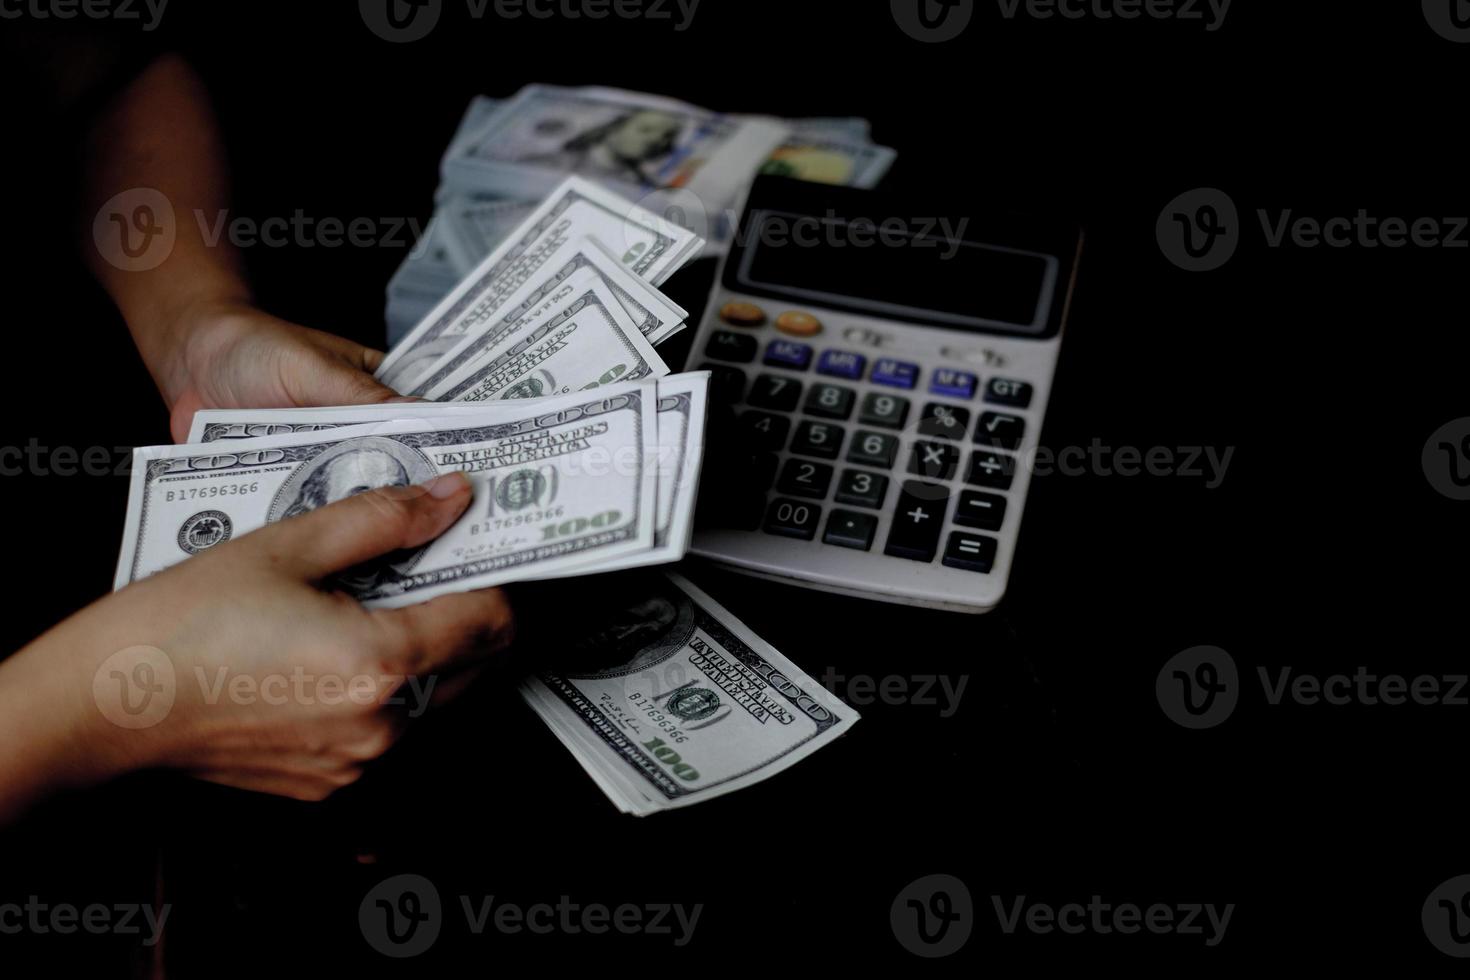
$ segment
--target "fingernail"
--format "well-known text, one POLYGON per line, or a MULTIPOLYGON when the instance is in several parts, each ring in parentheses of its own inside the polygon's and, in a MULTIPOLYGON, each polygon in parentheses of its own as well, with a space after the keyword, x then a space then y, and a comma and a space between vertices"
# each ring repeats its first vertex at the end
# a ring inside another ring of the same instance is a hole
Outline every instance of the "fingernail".
POLYGON ((407 403, 426 403, 428 400, 424 398, 415 396, 398 396, 386 400, 384 404, 407 403))
POLYGON ((448 499, 470 488, 470 481, 464 473, 456 471, 439 476, 423 486, 433 498, 441 500, 448 499))

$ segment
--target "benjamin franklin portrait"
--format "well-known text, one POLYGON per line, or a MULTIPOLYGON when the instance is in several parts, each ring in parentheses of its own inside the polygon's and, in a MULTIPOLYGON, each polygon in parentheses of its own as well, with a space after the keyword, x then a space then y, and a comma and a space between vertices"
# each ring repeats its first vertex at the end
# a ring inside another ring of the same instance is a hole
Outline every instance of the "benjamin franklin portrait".
POLYGON ((644 184, 659 183, 658 166, 675 149, 683 124, 677 115, 655 110, 638 110, 622 114, 610 121, 586 130, 570 138, 556 152, 525 155, 520 162, 544 165, 560 171, 569 171, 592 177, 606 177, 644 184))
POLYGON ((438 473, 427 458, 416 449, 384 437, 370 436, 348 440, 334 445, 296 470, 278 492, 272 504, 268 518, 272 522, 305 513, 365 491, 384 487, 413 485, 433 478, 438 473))

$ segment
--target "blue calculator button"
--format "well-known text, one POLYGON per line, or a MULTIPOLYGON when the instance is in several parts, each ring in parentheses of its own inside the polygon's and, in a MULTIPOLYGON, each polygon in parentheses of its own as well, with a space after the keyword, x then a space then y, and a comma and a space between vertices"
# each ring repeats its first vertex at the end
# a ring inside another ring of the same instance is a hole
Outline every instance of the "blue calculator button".
POLYGON ((866 358, 860 354, 836 350, 827 350, 822 353, 816 370, 822 374, 852 380, 861 380, 866 366, 866 358))
POLYGON ((884 358, 875 362, 870 380, 874 383, 908 389, 915 387, 919 371, 918 365, 884 358))
POLYGON ((940 368, 935 370, 930 382, 929 391, 933 394, 963 399, 973 399, 978 383, 978 377, 972 373, 940 368))
POLYGON ((810 365, 814 349, 809 345, 776 339, 767 346, 764 361, 768 365, 787 367, 803 371, 810 365))

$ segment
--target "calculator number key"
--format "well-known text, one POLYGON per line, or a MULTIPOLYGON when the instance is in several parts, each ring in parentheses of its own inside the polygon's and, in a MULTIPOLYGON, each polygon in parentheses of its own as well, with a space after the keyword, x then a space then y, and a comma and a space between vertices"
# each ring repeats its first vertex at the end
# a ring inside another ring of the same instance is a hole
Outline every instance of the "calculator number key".
POLYGON ((869 393, 864 397, 858 420, 864 424, 893 428, 902 428, 907 418, 910 404, 907 399, 892 395, 876 393, 869 393))
POLYGON ((838 426, 821 422, 803 421, 798 425, 789 450, 798 454, 830 459, 836 458, 840 450, 844 434, 844 430, 838 426))
POLYGON ((876 532, 878 520, 874 515, 842 510, 833 510, 829 518, 823 540, 825 544, 865 551, 871 548, 876 532))
POLYGON ((874 509, 880 509, 884 501, 889 480, 887 476, 859 470, 845 469, 839 481, 835 497, 837 503, 874 509))
POLYGON ((806 414, 830 419, 845 420, 852 414, 855 402, 855 391, 837 385, 819 384, 813 386, 808 392, 803 408, 806 414))
POLYGON ((806 497, 819 500, 825 497, 830 486, 834 472, 833 467, 823 464, 797 459, 788 459, 783 468, 777 488, 777 493, 806 497))
POLYGON ((741 416, 741 420, 750 436, 753 443, 758 447, 774 451, 780 450, 784 445, 790 430, 790 421, 787 417, 756 411, 746 411, 741 416))
POLYGON ((896 458, 899 442, 898 437, 858 429, 847 453, 846 459, 850 462, 884 468, 891 468, 896 458))
POLYGON ((802 390, 802 383, 791 378, 769 374, 761 374, 756 378, 746 399, 749 404, 756 407, 787 412, 795 410, 802 390))
POLYGON ((736 362, 748 362, 754 359, 757 349, 757 341, 753 336, 738 334, 728 331, 716 331, 711 335, 706 348, 705 355, 716 360, 736 362))
POLYGON ((815 536, 822 512, 819 506, 801 501, 782 498, 773 499, 768 509, 763 529, 770 534, 807 540, 812 540, 815 536))
POLYGON ((925 562, 932 561, 936 554, 949 497, 949 489, 943 485, 916 481, 906 481, 902 487, 894 513, 885 553, 892 556, 925 562))

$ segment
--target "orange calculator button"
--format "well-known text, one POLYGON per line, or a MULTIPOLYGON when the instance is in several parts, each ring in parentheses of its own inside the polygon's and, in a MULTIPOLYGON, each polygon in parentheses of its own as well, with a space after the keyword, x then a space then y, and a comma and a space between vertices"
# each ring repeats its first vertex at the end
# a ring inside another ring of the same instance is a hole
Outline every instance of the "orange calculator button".
POLYGON ((781 314, 776 321, 776 328, 782 332, 793 336, 806 337, 814 336, 822 331, 822 322, 811 314, 797 311, 788 311, 781 314))
POLYGON ((756 327, 762 325, 766 319, 766 312, 756 304, 745 302, 728 302, 721 307, 720 314, 721 319, 730 325, 744 327, 756 327))

